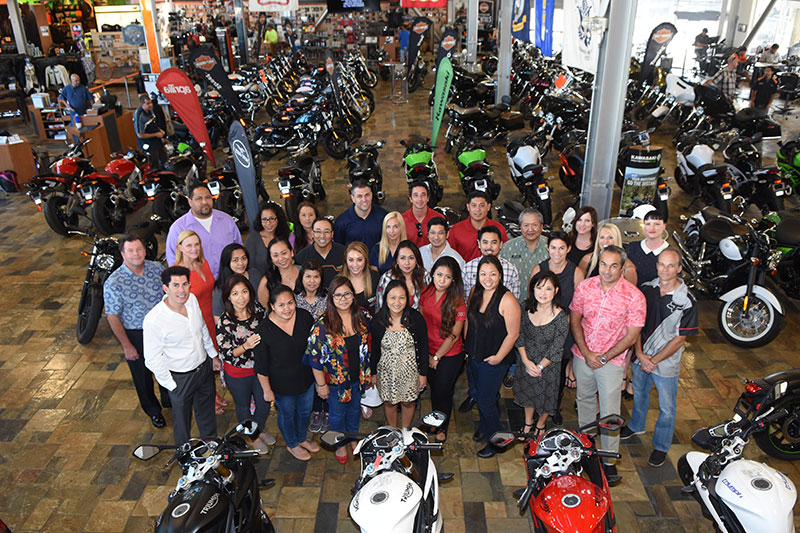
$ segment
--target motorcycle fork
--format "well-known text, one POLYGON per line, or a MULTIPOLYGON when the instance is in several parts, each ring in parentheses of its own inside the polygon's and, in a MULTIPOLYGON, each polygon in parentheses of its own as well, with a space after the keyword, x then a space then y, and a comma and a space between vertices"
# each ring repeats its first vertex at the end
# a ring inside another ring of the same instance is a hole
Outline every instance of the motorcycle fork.
POLYGON ((751 263, 748 276, 747 286, 742 306, 743 318, 748 318, 749 314, 749 301, 752 294, 756 279, 757 271, 757 258, 754 257, 750 259, 751 263))

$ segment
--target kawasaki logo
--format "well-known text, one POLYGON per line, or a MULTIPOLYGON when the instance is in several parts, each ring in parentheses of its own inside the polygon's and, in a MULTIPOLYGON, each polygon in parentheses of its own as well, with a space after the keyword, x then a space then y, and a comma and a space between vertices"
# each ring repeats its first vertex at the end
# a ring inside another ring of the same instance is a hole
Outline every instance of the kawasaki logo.
POLYGON ((241 140, 237 139, 232 142, 232 149, 235 157, 237 161, 242 167, 247 168, 251 167, 251 160, 248 154, 248 151, 244 144, 241 140))
POLYGON ((454 36, 450 35, 448 35, 442 40, 441 44, 442 48, 448 51, 453 48, 456 44, 456 40, 454 36))
POLYGON ((193 89, 191 86, 185 85, 181 85, 177 86, 173 84, 169 84, 162 89, 165 94, 180 94, 187 95, 192 93, 193 89))
POLYGON ((207 55, 203 55, 196 58, 194 62, 194 66, 203 70, 210 71, 216 64, 216 59, 207 55))

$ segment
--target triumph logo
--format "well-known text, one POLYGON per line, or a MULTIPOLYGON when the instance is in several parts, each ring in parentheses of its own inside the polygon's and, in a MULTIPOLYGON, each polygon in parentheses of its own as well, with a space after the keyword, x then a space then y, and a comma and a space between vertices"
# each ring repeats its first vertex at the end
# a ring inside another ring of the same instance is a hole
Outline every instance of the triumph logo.
POLYGON ((173 84, 169 84, 163 88, 164 94, 180 94, 187 95, 192 93, 193 89, 191 86, 183 85, 177 86, 173 84))
POLYGON ((194 62, 195 67, 206 71, 210 71, 216 64, 216 59, 207 55, 203 55, 196 58, 194 62))
POLYGON ((201 510, 199 514, 206 514, 217 505, 219 498, 219 493, 214 493, 209 499, 201 510))
POLYGON ((232 142, 232 147, 234 155, 237 161, 242 167, 247 168, 251 167, 251 159, 248 154, 248 150, 242 141, 237 139, 232 142))
POLYGON ((445 36, 441 43, 442 48, 447 51, 449 51, 456 45, 456 41, 455 37, 451 35, 446 35, 448 36, 445 36))

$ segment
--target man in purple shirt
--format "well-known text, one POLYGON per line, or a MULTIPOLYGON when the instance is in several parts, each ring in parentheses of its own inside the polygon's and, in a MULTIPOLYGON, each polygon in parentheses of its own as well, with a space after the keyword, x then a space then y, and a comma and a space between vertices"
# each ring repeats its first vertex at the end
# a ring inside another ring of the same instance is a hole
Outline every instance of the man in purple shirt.
POLYGON ((185 230, 193 230, 200 238, 205 259, 209 262, 209 266, 215 279, 218 277, 220 257, 223 248, 231 243, 242 244, 241 234, 233 218, 224 212, 213 209, 213 198, 207 186, 203 182, 190 187, 189 194, 189 201, 190 211, 175 221, 170 227, 166 242, 166 257, 168 265, 172 265, 175 260, 177 241, 179 234, 185 230))

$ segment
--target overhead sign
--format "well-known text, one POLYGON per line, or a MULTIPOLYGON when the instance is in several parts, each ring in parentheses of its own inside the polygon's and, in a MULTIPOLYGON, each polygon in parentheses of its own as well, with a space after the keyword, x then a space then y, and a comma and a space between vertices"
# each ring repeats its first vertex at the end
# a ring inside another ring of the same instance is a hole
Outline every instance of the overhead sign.
POLYGON ((296 11, 299 7, 298 0, 249 0, 248 7, 250 11, 264 12, 269 11, 269 12, 282 11, 296 11))

